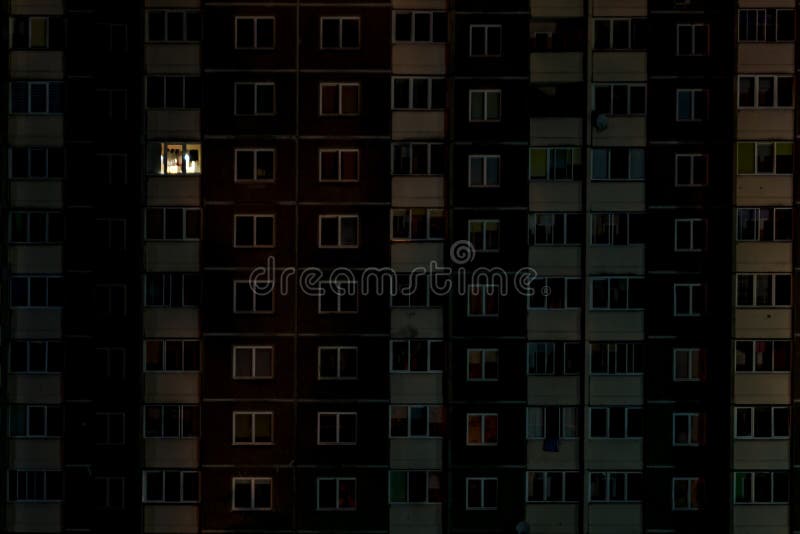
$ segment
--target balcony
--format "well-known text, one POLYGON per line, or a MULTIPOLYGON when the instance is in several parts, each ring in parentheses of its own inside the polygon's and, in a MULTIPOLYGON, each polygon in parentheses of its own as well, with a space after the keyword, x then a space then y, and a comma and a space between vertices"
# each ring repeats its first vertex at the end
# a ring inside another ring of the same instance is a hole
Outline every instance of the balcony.
MULTIPOLYGON (((780 74, 785 73, 790 74, 794 71, 795 47, 793 42, 786 43, 764 42, 741 42, 738 46, 738 72, 745 74, 780 74)), ((771 3, 769 7, 776 7, 771 3)))
POLYGON ((58 502, 44 502, 40 503, 30 502, 8 502, 6 506, 6 520, 7 532, 20 532, 33 533, 60 532, 62 528, 62 504, 58 502))
POLYGON ((526 505, 526 522, 531 526, 531 532, 545 532, 549 534, 576 534, 581 531, 578 520, 579 514, 579 504, 573 503, 530 503, 526 505))
POLYGON ((595 17, 647 17, 648 4, 647 0, 592 0, 592 15, 595 17))
POLYGON ((7 379, 9 402, 23 404, 58 404, 62 402, 62 376, 59 372, 50 374, 9 374, 7 379))
POLYGON ((794 133, 794 121, 795 111, 791 109, 743 109, 738 111, 737 118, 737 138, 750 141, 755 140, 792 140, 794 133))
POLYGON ((146 43, 145 48, 145 67, 147 73, 164 74, 200 74, 200 43, 146 43))
POLYGON ((37 339, 52 339, 61 337, 62 310, 58 308, 21 308, 11 310, 11 327, 12 337, 22 339, 26 338, 37 339))
POLYGON ((9 194, 11 206, 20 207, 55 209, 59 209, 63 206, 62 195, 62 180, 55 180, 38 179, 36 180, 13 180, 9 182, 9 194))
POLYGON ((530 54, 530 61, 531 83, 580 82, 584 80, 583 52, 536 52, 530 54))
POLYGON ((733 469, 738 470, 785 470, 791 467, 790 439, 759 439, 745 440, 735 439, 733 449, 733 469))
POLYGON ((733 530, 738 534, 783 534, 790 531, 790 504, 747 504, 747 505, 733 505, 733 530))
POLYGON ((559 440, 557 451, 544 450, 544 439, 529 439, 527 442, 527 468, 531 470, 575 470, 579 468, 580 462, 579 457, 580 445, 580 440, 574 439, 567 440, 565 439, 559 440))
POLYGON ((439 309, 415 308, 409 309, 391 309, 391 336, 398 338, 441 338, 443 335, 443 322, 442 311, 439 309))
POLYGON ((646 207, 645 200, 645 181, 598 181, 589 181, 587 200, 589 207, 589 211, 644 211, 646 207))
POLYGON ((572 117, 535 117, 530 119, 530 133, 532 146, 579 146, 583 144, 583 129, 584 119, 572 117))
POLYGON ((439 534, 442 530, 442 505, 420 504, 392 504, 389 509, 389 531, 393 533, 402 534, 439 534))
POLYGON ((199 373, 195 372, 146 372, 144 376, 144 402, 148 403, 163 404, 177 403, 182 404, 198 404, 200 397, 200 384, 199 373))
POLYGON ((200 241, 184 241, 180 242, 162 241, 145 242, 145 269, 149 272, 199 272, 200 241))
POLYGON ((553 18, 572 17, 579 17, 583 16, 583 0, 530 0, 531 17, 553 18))
POLYGON ((592 528, 592 534, 638 534, 642 532, 642 505, 637 503, 592 503, 588 505, 588 521, 592 528))
POLYGON ((200 129, 200 110, 147 110, 147 134, 149 138, 170 138, 199 139, 201 134, 200 129))
POLYGON ((599 470, 641 470, 643 466, 643 439, 612 439, 590 438, 585 441, 585 461, 586 469, 599 470))
POLYGON ((735 337, 743 339, 766 339, 791 338, 791 308, 735 308, 735 337))
POLYGON ((529 310, 527 316, 527 339, 577 340, 581 338, 580 329, 581 310, 564 310, 553 309, 555 310, 529 310))
POLYGON ((440 176, 394 176, 392 179, 392 207, 440 207, 444 206, 444 178, 440 176))
POLYGON ((609 340, 640 340, 644 338, 644 312, 635 310, 626 310, 622 311, 588 311, 586 320, 589 339, 600 341, 609 340))
POLYGON ((581 380, 579 375, 571 376, 528 376, 527 382, 528 404, 537 406, 552 405, 581 405, 580 396, 581 380))
POLYGON ((739 404, 765 404, 786 405, 791 404, 791 378, 789 372, 743 373, 736 372, 734 380, 734 403, 739 404))
POLYGON ((645 245, 629 245, 627 246, 591 246, 587 248, 587 272, 590 274, 644 274, 645 266, 645 245))
POLYGON ((532 211, 554 212, 563 211, 581 211, 583 203, 582 196, 582 182, 578 181, 531 181, 529 187, 529 209, 532 211))
POLYGON ((63 146, 63 116, 58 114, 40 115, 27 114, 8 115, 8 136, 9 144, 13 146, 63 146))
POLYGON ((145 308, 143 314, 144 336, 150 338, 199 338, 199 311, 195 308, 145 308))
POLYGON ((58 245, 9 245, 8 255, 9 267, 12 273, 58 273, 62 272, 62 246, 58 245))
POLYGON ((193 534, 199 532, 199 506, 195 505, 179 504, 145 504, 143 507, 143 530, 148 533, 171 534, 193 534))
POLYGON ((780 175, 738 175, 736 186, 736 204, 744 206, 791 206, 793 195, 793 176, 788 174, 780 175))
POLYGON ((24 468, 31 469, 60 469, 62 465, 62 440, 59 438, 33 438, 13 437, 8 440, 9 454, 9 467, 20 469, 24 468))
POLYGON ((199 465, 199 439, 171 439, 149 438, 144 440, 144 465, 149 468, 193 468, 199 465))
POLYGON ((444 111, 394 111, 392 114, 392 140, 415 139, 443 139, 445 136, 445 115, 444 111))
POLYGON ((392 73, 398 75, 442 75, 446 74, 447 56, 447 47, 445 43, 402 43, 392 44, 392 73))
POLYGON ((608 116, 608 128, 602 131, 595 128, 592 129, 592 142, 594 146, 608 146, 641 147, 646 146, 647 137, 646 118, 642 116, 608 116))
POLYGON ((629 82, 643 82, 647 81, 647 52, 623 51, 598 51, 593 53, 592 62, 592 78, 594 82, 616 82, 622 80, 629 82))
POLYGON ((792 272, 792 243, 788 242, 737 242, 736 247, 736 271, 741 272, 792 272))
POLYGON ((635 376, 613 375, 606 376, 600 375, 589 375, 589 404, 596 405, 641 405, 643 402, 643 388, 644 380, 642 376, 635 376))
POLYGON ((390 396, 392 404, 441 404, 443 400, 443 381, 441 373, 394 373, 390 375, 390 396))
POLYGON ((529 247, 529 266, 533 267, 540 276, 552 275, 571 276, 581 276, 581 246, 560 246, 538 245, 529 247))
POLYGON ((392 438, 390 441, 390 469, 426 469, 437 470, 442 468, 442 454, 443 440, 436 438, 392 438))
POLYGON ((391 260, 392 268, 399 272, 409 272, 415 267, 419 266, 428 267, 432 261, 436 261, 439 266, 443 265, 444 259, 444 245, 440 242, 398 242, 391 244, 391 260))
POLYGON ((52 50, 13 50, 9 52, 9 74, 11 79, 32 80, 40 79, 47 80, 56 80, 63 79, 64 75, 63 62, 63 52, 52 50))

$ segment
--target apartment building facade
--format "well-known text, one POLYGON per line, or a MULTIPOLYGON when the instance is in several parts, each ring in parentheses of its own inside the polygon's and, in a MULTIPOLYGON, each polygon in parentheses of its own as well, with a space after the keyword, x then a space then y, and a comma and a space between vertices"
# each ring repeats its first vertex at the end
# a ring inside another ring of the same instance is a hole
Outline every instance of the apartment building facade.
POLYGON ((795 257, 796 4, 787 0, 504 0, 133 1, 2 0, 9 19, 2 194, 5 274, 0 299, 3 423, 0 519, 8 532, 128 532, 596 533, 793 532, 799 529, 794 407, 795 257), (336 270, 392 269, 403 286, 432 261, 472 274, 481 267, 509 276, 534 268, 533 294, 499 294, 499 278, 470 278, 465 290, 439 295, 426 284, 407 294, 386 295, 336 277, 336 270), (293 282, 268 294, 252 290, 252 270, 270 267, 293 282), (297 273, 318 268, 320 294, 301 290, 297 273))

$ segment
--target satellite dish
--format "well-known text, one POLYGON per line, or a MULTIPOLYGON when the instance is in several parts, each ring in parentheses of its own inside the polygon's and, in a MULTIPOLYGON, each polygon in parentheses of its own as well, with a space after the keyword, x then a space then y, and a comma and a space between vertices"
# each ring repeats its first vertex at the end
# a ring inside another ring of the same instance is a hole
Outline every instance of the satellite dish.
POLYGON ((599 131, 605 131, 608 127, 608 116, 605 114, 597 114, 595 118, 594 123, 595 128, 599 131))
POLYGON ((516 529, 517 534, 529 534, 530 532, 530 527, 528 523, 524 521, 522 521, 517 524, 516 529))

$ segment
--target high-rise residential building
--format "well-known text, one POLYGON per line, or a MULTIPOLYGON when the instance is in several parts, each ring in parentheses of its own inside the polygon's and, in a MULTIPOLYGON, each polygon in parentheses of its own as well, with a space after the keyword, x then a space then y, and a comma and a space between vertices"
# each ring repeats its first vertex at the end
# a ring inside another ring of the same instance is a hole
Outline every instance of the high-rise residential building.
POLYGON ((800 533, 800 451, 794 430, 796 333, 795 247, 796 1, 773 0, 0 0, 8 21, 0 160, 1 261, 0 314, 0 531, 19 534, 96 533, 615 534, 800 533), (433 262, 453 268, 466 282, 438 292, 434 276, 416 276, 433 262), (374 289, 386 272, 413 290, 393 295, 374 289), (526 295, 509 282, 530 267, 537 273, 526 295), (264 273, 289 283, 261 291, 264 273))

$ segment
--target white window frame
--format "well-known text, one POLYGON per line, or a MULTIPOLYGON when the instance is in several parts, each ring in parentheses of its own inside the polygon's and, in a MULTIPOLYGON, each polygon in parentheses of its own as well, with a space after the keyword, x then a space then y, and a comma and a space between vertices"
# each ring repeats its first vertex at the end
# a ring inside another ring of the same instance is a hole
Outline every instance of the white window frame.
POLYGON ((360 217, 356 214, 322 214, 318 216, 318 247, 322 249, 353 249, 359 247, 360 235, 360 217), (337 221, 337 231, 338 237, 336 245, 322 245, 322 228, 323 220, 330 220, 335 218, 337 221), (356 225, 356 240, 355 244, 342 244, 342 221, 345 219, 355 219, 356 225))
POLYGON ((672 414, 672 445, 676 447, 697 447, 701 445, 701 427, 704 423, 702 414, 698 412, 677 412, 672 414), (687 442, 678 441, 678 427, 683 424, 678 422, 683 419, 688 423, 687 438, 687 442), (693 430, 695 424, 697 427, 698 436, 693 436, 693 430))
POLYGON ((276 150, 271 148, 236 148, 234 151, 234 182, 241 183, 272 183, 276 181, 276 150), (246 179, 240 179, 238 176, 238 159, 239 153, 251 153, 253 161, 253 170, 254 174, 252 178, 246 179), (258 170, 257 159, 258 153, 272 153, 272 165, 271 178, 258 178, 257 175, 258 170))
POLYGON ((354 477, 318 477, 316 480, 316 511, 353 511, 357 510, 357 479, 354 477), (320 506, 320 481, 324 481, 334 480, 336 484, 336 506, 333 508, 324 508, 320 506), (340 483, 344 481, 348 482, 352 481, 354 488, 355 505, 352 508, 348 507, 340 507, 339 504, 341 502, 340 495, 340 483))
POLYGON ((257 299, 266 297, 267 295, 258 295, 250 286, 250 280, 233 280, 233 288, 232 311, 235 315, 250 314, 275 314, 275 291, 270 291, 268 295, 271 305, 267 310, 261 309, 257 309, 257 299), (248 286, 250 290, 251 301, 250 306, 246 309, 239 310, 237 299, 237 288, 243 284, 248 286))
POLYGON ((320 16, 319 35, 320 50, 334 51, 339 50, 359 50, 361 47, 361 17, 357 16, 320 16), (334 47, 328 47, 324 46, 324 32, 323 34, 324 22, 327 20, 333 20, 338 21, 339 33, 338 46, 334 47), (344 46, 343 41, 343 20, 353 20, 357 21, 358 31, 358 43, 355 47, 349 46, 344 46))
POLYGON ((689 347, 691 348, 674 348, 672 362, 673 360, 673 382, 701 382, 701 376, 692 376, 691 372, 695 369, 702 369, 704 355, 702 348, 689 347), (680 377, 678 374, 678 356, 685 354, 688 359, 687 364, 690 374, 688 377, 680 377))
POLYGON ((708 183, 708 155, 706 154, 692 153, 694 154, 675 153, 675 181, 674 183, 676 187, 705 187, 708 183), (690 161, 690 170, 689 183, 679 183, 679 168, 678 161, 684 158, 688 158, 690 161), (704 160, 706 170, 705 174, 702 178, 702 182, 699 181, 695 174, 695 160, 698 159, 704 160))
POLYGON ((466 348, 466 363, 467 367, 466 378, 467 382, 496 382, 499 380, 500 350, 497 348, 466 348), (476 353, 480 355, 481 371, 481 378, 471 378, 469 372, 471 361, 471 356, 476 353), (496 361, 498 376, 487 378, 486 374, 487 356, 490 353, 494 353, 496 361))
POLYGON ((493 506, 486 506, 487 486, 487 482, 494 482, 495 498, 496 503, 499 497, 497 493, 499 489, 498 477, 467 477, 465 480, 465 504, 466 510, 492 510, 497 509, 497 505, 493 506), (469 504, 469 483, 472 481, 479 481, 481 492, 480 499, 481 505, 477 507, 471 507, 469 504))
POLYGON ((696 101, 698 93, 708 101, 709 95, 708 89, 700 88, 678 88, 676 91, 675 121, 681 123, 694 123, 708 120, 709 109, 708 102, 706 105, 706 117, 697 117, 696 101), (690 118, 681 118, 680 105, 681 96, 683 93, 687 93, 691 94, 691 101, 690 118))
POLYGON ((340 280, 338 281, 325 281, 321 282, 322 286, 335 286, 339 287, 344 286, 354 286, 352 293, 347 289, 339 289, 340 293, 332 293, 336 298, 336 310, 323 309, 324 290, 318 297, 318 314, 354 314, 358 313, 359 304, 358 293, 358 285, 356 281, 352 280, 340 280), (354 309, 343 309, 343 298, 353 296, 355 304, 354 309))
POLYGON ((698 252, 703 251, 705 247, 705 242, 699 245, 695 243, 695 225, 702 225, 703 233, 705 236, 705 220, 701 218, 677 218, 674 222, 674 252, 698 252), (683 226, 688 226, 689 236, 689 247, 685 248, 679 247, 679 235, 683 226))
POLYGON ((142 502, 146 504, 150 503, 161 504, 172 504, 199 503, 201 498, 201 490, 200 473, 198 470, 186 469, 147 469, 142 472, 142 502), (180 476, 180 498, 176 501, 170 501, 166 500, 166 472, 177 472, 180 476), (147 500, 147 475, 151 473, 161 473, 161 492, 162 500, 147 500), (192 501, 184 497, 186 484, 185 475, 192 474, 196 475, 197 483, 197 499, 192 501))
POLYGON ((388 419, 389 417, 389 439, 443 439, 444 435, 431 433, 431 421, 432 423, 431 411, 434 409, 438 410, 440 419, 440 424, 444 424, 445 418, 444 406, 440 405, 416 404, 393 404, 389 406, 388 419), (425 409, 426 429, 425 434, 416 434, 411 431, 411 409, 425 409), (406 431, 405 435, 393 435, 391 427, 392 419, 392 412, 397 409, 402 409, 405 411, 406 431))
POLYGON ((700 477, 672 477, 672 511, 693 511, 701 509, 699 502, 699 496, 693 492, 697 492, 700 481, 700 477), (688 492, 687 497, 688 506, 684 507, 677 506, 676 501, 676 493, 678 490, 678 486, 684 483, 687 483, 686 488, 688 492), (697 501, 699 503, 694 507, 692 503, 697 501))
POLYGON ((252 446, 273 445, 275 442, 274 438, 275 420, 275 416, 273 411, 233 411, 231 420, 232 430, 232 438, 231 445, 236 446, 252 446), (237 416, 242 416, 249 417, 250 421, 250 441, 237 441, 237 416), (255 434, 256 420, 259 417, 267 417, 269 422, 270 441, 258 441, 255 434))
POLYGON ((356 148, 320 148, 318 152, 318 181, 321 183, 347 183, 358 182, 360 178, 360 150, 356 148), (323 179, 323 154, 330 154, 334 152, 337 156, 337 179, 323 179), (356 174, 355 178, 351 179, 343 177, 342 154, 355 154, 356 168, 356 174))
POLYGON ((351 117, 360 115, 361 111, 361 84, 358 82, 321 82, 319 85, 319 116, 324 117, 328 117, 347 116, 351 117), (358 107, 356 111, 347 113, 343 112, 342 100, 343 88, 346 87, 355 87, 357 92, 358 107), (334 113, 328 113, 324 112, 323 103, 323 98, 324 88, 328 87, 336 87, 337 89, 338 102, 337 111, 334 113))
POLYGON ((740 74, 737 78, 737 108, 741 110, 744 109, 794 109, 794 90, 795 86, 793 76, 789 75, 749 74, 740 74), (778 83, 779 79, 788 79, 792 81, 792 104, 788 106, 783 106, 779 105, 778 83), (767 78, 772 79, 773 84, 772 88, 773 106, 762 106, 759 104, 760 84, 761 78, 767 78), (753 88, 754 102, 752 106, 743 106, 741 103, 741 82, 743 78, 752 78, 753 82, 753 88))
POLYGON ((319 411, 317 414, 317 437, 316 444, 319 446, 353 446, 357 445, 358 435, 358 413, 354 411, 344 412, 319 411), (336 437, 336 441, 321 441, 320 430, 321 432, 321 421, 322 417, 335 417, 336 437), (352 417, 354 421, 354 437, 355 441, 341 441, 341 434, 342 420, 343 416, 348 417, 352 417))
POLYGON ((276 84, 273 82, 234 82, 234 116, 239 117, 270 116, 277 116, 277 97, 276 84), (238 90, 239 86, 252 86, 253 95, 253 114, 238 113, 238 90), (271 111, 259 111, 258 106, 258 87, 272 87, 272 102, 271 111))
POLYGON ((277 30, 276 21, 276 17, 272 16, 234 16, 234 49, 239 50, 275 50, 275 41, 277 30), (250 21, 253 26, 254 45, 251 47, 240 47, 238 44, 238 39, 239 21, 250 21), (273 39, 269 46, 259 46, 257 26, 259 20, 271 20, 273 28, 273 39))
POLYGON ((499 413, 493 413, 471 412, 466 414, 466 436, 465 443, 467 447, 482 446, 497 446, 499 443, 499 413), (470 421, 476 418, 480 420, 481 431, 480 442, 470 442, 469 435, 470 421), (495 427, 497 430, 497 440, 493 442, 489 441, 486 441, 486 434, 487 420, 492 418, 495 418, 495 427))
POLYGON ((792 293, 794 285, 791 273, 750 273, 736 272, 736 308, 755 309, 762 308, 790 308, 793 304, 792 293), (757 304, 758 288, 758 283, 759 277, 770 276, 771 294, 770 304, 757 304), (788 277, 790 288, 789 297, 791 301, 787 304, 776 304, 777 289, 778 291, 776 280, 779 277, 788 277), (742 277, 752 277, 752 292, 750 304, 739 304, 739 279, 742 277))
POLYGON ((262 380, 274 378, 275 349, 274 345, 234 345, 232 348, 232 378, 235 380, 262 380), (269 374, 263 376, 253 374, 249 376, 237 376, 236 372, 237 366, 236 367, 237 351, 249 351, 249 356, 251 360, 251 369, 255 374, 257 351, 264 350, 269 353, 269 374))
POLYGON ((648 92, 646 83, 595 83, 592 87, 592 110, 597 110, 597 89, 603 87, 608 87, 610 99, 608 116, 617 117, 645 117, 648 112, 648 92), (626 111, 623 113, 614 109, 614 89, 617 87, 626 87, 626 111), (636 112, 632 111, 632 89, 639 88, 644 90, 644 110, 640 112, 636 112))
POLYGON ((234 225, 233 248, 249 249, 256 248, 275 248, 276 244, 276 216, 273 214, 246 214, 234 214, 234 225), (253 233, 253 244, 237 244, 238 238, 237 232, 238 224, 238 220, 248 218, 252 219, 253 233), (266 245, 261 244, 257 244, 259 235, 258 237, 257 225, 258 219, 272 219, 272 234, 270 238, 271 243, 266 245))
POLYGON ((232 477, 231 494, 231 510, 240 512, 245 511, 267 511, 272 510, 273 500, 273 479, 270 477, 232 477), (250 506, 245 508, 237 507, 235 500, 237 483, 241 484, 245 483, 249 483, 250 487, 250 506), (267 507, 257 507, 255 501, 256 492, 255 488, 257 484, 264 484, 268 485, 270 489, 269 493, 270 501, 267 507))
POLYGON ((692 23, 688 24, 684 23, 680 23, 676 25, 676 57, 707 57, 710 52, 710 29, 709 25, 702 23, 692 23), (680 54, 681 44, 681 29, 686 27, 691 28, 692 41, 691 46, 692 53, 688 54, 680 54), (706 53, 697 53, 697 44, 698 40, 697 29, 700 28, 706 28, 706 53))
POLYGON ((471 154, 468 156, 467 169, 468 179, 467 183, 469 188, 496 188, 500 187, 501 175, 501 155, 475 154, 471 154), (488 175, 489 161, 496 161, 497 173, 497 183, 489 183, 487 179, 488 175), (474 180, 472 163, 478 159, 481 163, 481 176, 479 178, 479 183, 474 183, 478 180, 474 180))
POLYGON ((431 369, 432 355, 432 345, 437 344, 441 345, 444 351, 443 339, 437 339, 398 338, 392 338, 390 342, 389 358, 390 358, 389 368, 391 374, 441 374, 444 369, 431 369), (426 371, 416 371, 411 369, 411 363, 412 343, 421 342, 425 343, 427 367, 426 371), (400 370, 393 368, 395 345, 400 343, 406 344, 406 350, 408 354, 407 369, 400 370))
POLYGON ((502 24, 470 24, 469 29, 469 56, 474 58, 479 57, 485 57, 489 58, 494 57, 502 57, 503 53, 502 40, 502 24), (500 50, 496 53, 489 53, 489 32, 492 30, 498 30, 500 34, 500 50), (473 53, 473 44, 478 36, 475 35, 475 30, 477 30, 481 28, 484 32, 483 39, 482 53, 473 53))
POLYGON ((755 408, 765 407, 763 405, 749 406, 734 406, 734 440, 748 440, 765 441, 788 440, 791 438, 792 425, 791 406, 787 405, 775 405, 769 406, 770 410, 770 427, 771 429, 770 436, 755 436, 755 429, 756 424, 755 420, 756 414, 755 408), (789 434, 785 436, 779 435, 775 435, 775 415, 777 410, 787 411, 787 426, 789 434), (750 413, 750 428, 748 433, 740 435, 739 430, 738 413, 747 409, 750 413))
POLYGON ((317 379, 322 381, 337 380, 358 380, 358 346, 330 346, 324 345, 317 348, 317 379), (322 353, 327 350, 328 351, 336 351, 336 359, 337 367, 336 376, 322 376, 322 353), (354 351, 356 374, 351 376, 342 375, 342 355, 343 351, 354 351))
POLYGON ((499 246, 500 232, 500 227, 501 223, 500 219, 469 219, 467 222, 467 235, 472 236, 471 228, 473 224, 479 224, 481 227, 481 245, 479 248, 474 242, 472 244, 476 252, 499 252, 500 250, 499 246), (487 227, 492 224, 496 225, 497 239, 497 248, 488 248, 487 243, 487 227))
MULTIPOLYGON (((705 292, 703 284, 699 283, 675 283, 673 286, 673 317, 698 317, 702 315, 704 310, 695 310, 694 305, 695 291, 705 292), (687 311, 682 311, 678 310, 678 293, 684 289, 688 289, 689 296, 688 300, 689 308, 687 311)), ((705 298, 705 294, 703 294, 704 300, 705 298)))
POLYGON ((584 163, 582 151, 580 147, 530 147, 528 157, 528 175, 529 181, 576 181, 584 179, 584 175, 578 175, 575 170, 581 170, 581 163, 584 163), (537 151, 544 151, 546 156, 546 178, 533 177, 533 154, 537 151), (558 160, 557 155, 559 151, 569 152, 568 174, 570 176, 565 178, 555 176, 558 168, 553 164, 558 160))
POLYGON ((468 95, 469 101, 469 106, 468 113, 470 123, 499 123, 502 119, 502 89, 474 89, 469 91, 468 95), (473 94, 482 94, 483 106, 483 112, 481 118, 477 119, 473 119, 473 112, 472 108, 473 94), (497 95, 498 105, 498 114, 497 118, 488 118, 488 103, 490 95, 497 95))
POLYGON ((471 284, 468 286, 467 301, 467 317, 498 317, 500 314, 500 292, 501 288, 497 285, 488 283, 486 284, 471 284), (470 307, 470 299, 476 288, 478 289, 481 300, 481 306, 480 313, 472 313, 470 307), (491 298, 497 298, 496 310, 495 313, 488 313, 487 301, 491 298))

